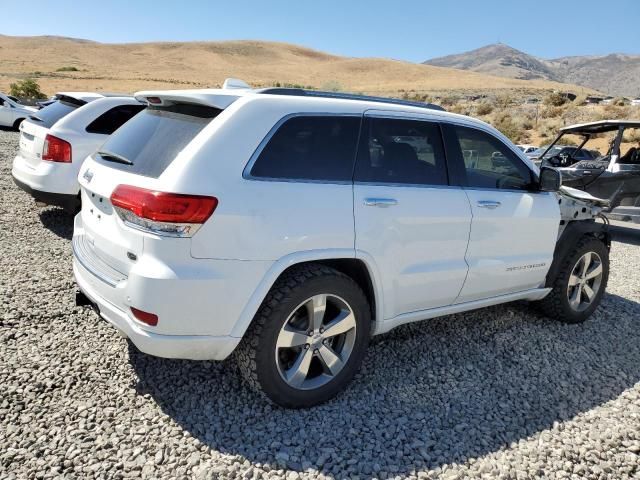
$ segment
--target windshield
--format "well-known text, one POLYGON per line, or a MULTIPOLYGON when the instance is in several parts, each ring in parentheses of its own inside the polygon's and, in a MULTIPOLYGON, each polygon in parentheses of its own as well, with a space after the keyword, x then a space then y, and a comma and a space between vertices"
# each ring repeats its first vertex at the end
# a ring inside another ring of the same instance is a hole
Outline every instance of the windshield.
POLYGON ((135 116, 116 131, 98 151, 94 158, 102 163, 108 164, 109 167, 157 179, 177 156, 214 117, 222 110, 198 105, 177 104, 169 107, 149 107, 135 116))
POLYGON ((541 156, 548 147, 549 146, 544 146, 531 153, 532 155, 540 158, 546 158, 547 159, 558 155, 562 153, 563 154, 572 155, 576 153, 576 147, 572 147, 564 145, 555 145, 542 157, 541 156))
POLYGON ((38 124, 48 128, 52 127, 56 122, 78 108, 80 105, 66 101, 58 100, 29 116, 29 119, 37 123, 38 124))

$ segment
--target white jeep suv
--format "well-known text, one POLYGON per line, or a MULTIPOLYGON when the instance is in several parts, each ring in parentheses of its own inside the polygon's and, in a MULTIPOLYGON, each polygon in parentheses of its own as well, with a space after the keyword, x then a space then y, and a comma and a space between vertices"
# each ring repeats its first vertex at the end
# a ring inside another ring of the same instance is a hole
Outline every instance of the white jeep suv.
POLYGON ((85 158, 96 150, 118 128, 142 110, 145 106, 131 96, 104 96, 98 93, 96 97, 67 94, 59 94, 56 102, 33 114, 20 125, 20 137, 19 150, 13 162, 12 175, 15 183, 41 203, 59 206, 73 213, 77 212, 80 204, 80 188, 77 180, 79 171, 85 158))
POLYGON ((593 221, 599 206, 557 192, 561 179, 554 169, 539 170, 501 134, 485 123, 433 107, 371 97, 282 89, 227 88, 215 90, 152 91, 135 94, 149 106, 118 130, 81 168, 82 211, 76 216, 73 241, 74 273, 79 288, 78 303, 90 302, 143 352, 162 357, 221 360, 234 353, 247 380, 275 403, 288 407, 308 407, 337 395, 357 372, 370 338, 406 323, 516 300, 538 300, 548 314, 567 322, 583 322, 599 304, 607 283, 609 239, 605 225, 593 221))

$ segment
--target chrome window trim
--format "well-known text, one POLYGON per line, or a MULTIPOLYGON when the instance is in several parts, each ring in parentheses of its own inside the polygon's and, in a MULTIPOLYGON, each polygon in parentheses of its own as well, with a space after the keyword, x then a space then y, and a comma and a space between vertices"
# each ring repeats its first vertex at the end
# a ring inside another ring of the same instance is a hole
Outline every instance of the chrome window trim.
POLYGON ((435 189, 456 189, 460 190, 464 189, 464 187, 456 185, 425 184, 396 183, 359 181, 354 181, 354 186, 390 187, 397 188, 407 187, 410 188, 435 189))
MULTIPOLYGON (((260 143, 249 159, 242 172, 242 178, 246 180, 274 182, 297 183, 332 184, 339 185, 352 185, 352 179, 346 180, 327 180, 281 177, 260 177, 251 175, 251 171, 255 163, 266 146, 275 134, 285 122, 292 118, 303 117, 347 117, 362 118, 362 114, 358 113, 343 113, 321 112, 298 112, 285 115, 281 119, 277 121, 260 143)), ((356 154, 358 148, 356 144, 356 154)))

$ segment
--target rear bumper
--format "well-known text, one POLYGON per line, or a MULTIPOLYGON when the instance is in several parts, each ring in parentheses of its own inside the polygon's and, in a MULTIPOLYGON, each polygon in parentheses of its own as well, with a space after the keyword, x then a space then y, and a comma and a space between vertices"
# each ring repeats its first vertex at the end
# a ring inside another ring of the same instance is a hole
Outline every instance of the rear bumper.
POLYGON ((145 353, 159 357, 198 360, 222 360, 228 357, 242 339, 228 336, 188 335, 165 335, 148 332, 139 327, 127 313, 101 296, 94 283, 101 280, 94 279, 92 275, 77 259, 74 254, 73 269, 76 282, 79 288, 96 307, 101 317, 105 319, 124 335, 130 339, 138 349, 145 353))
POLYGON ((29 194, 36 201, 44 203, 48 205, 57 206, 62 208, 69 212, 74 213, 80 208, 80 201, 78 196, 74 195, 55 193, 36 190, 19 180, 14 175, 13 177, 14 183, 21 189, 29 194))
POLYGON ((105 259, 105 254, 95 250, 92 235, 86 232, 80 214, 74 219, 74 236, 72 241, 74 277, 79 288, 97 308, 101 316, 129 338, 141 351, 158 357, 203 360, 221 360, 227 357, 239 343, 244 332, 234 332, 258 284, 272 263, 228 260, 192 259, 185 239, 145 238, 144 248, 137 258, 116 268, 105 259), (158 316, 158 325, 150 326, 138 321, 131 313, 131 306, 158 316))
POLYGON ((47 204, 61 207, 71 212, 76 212, 80 205, 79 194, 79 186, 77 182, 77 168, 72 164, 57 164, 53 162, 40 162, 36 167, 30 166, 23 157, 17 155, 14 160, 12 170, 12 176, 16 185, 29 194, 36 200, 47 204))

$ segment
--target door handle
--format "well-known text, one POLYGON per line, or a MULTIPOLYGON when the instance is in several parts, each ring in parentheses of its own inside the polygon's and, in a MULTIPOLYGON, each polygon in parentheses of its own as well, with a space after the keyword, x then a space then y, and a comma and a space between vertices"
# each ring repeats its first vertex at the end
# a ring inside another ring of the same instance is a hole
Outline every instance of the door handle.
POLYGON ((397 205, 398 201, 396 199, 388 198, 364 198, 364 206, 372 206, 384 208, 397 205))
POLYGON ((501 206, 501 202, 497 201, 492 201, 482 200, 477 202, 477 206, 481 208, 485 208, 493 210, 501 206))

